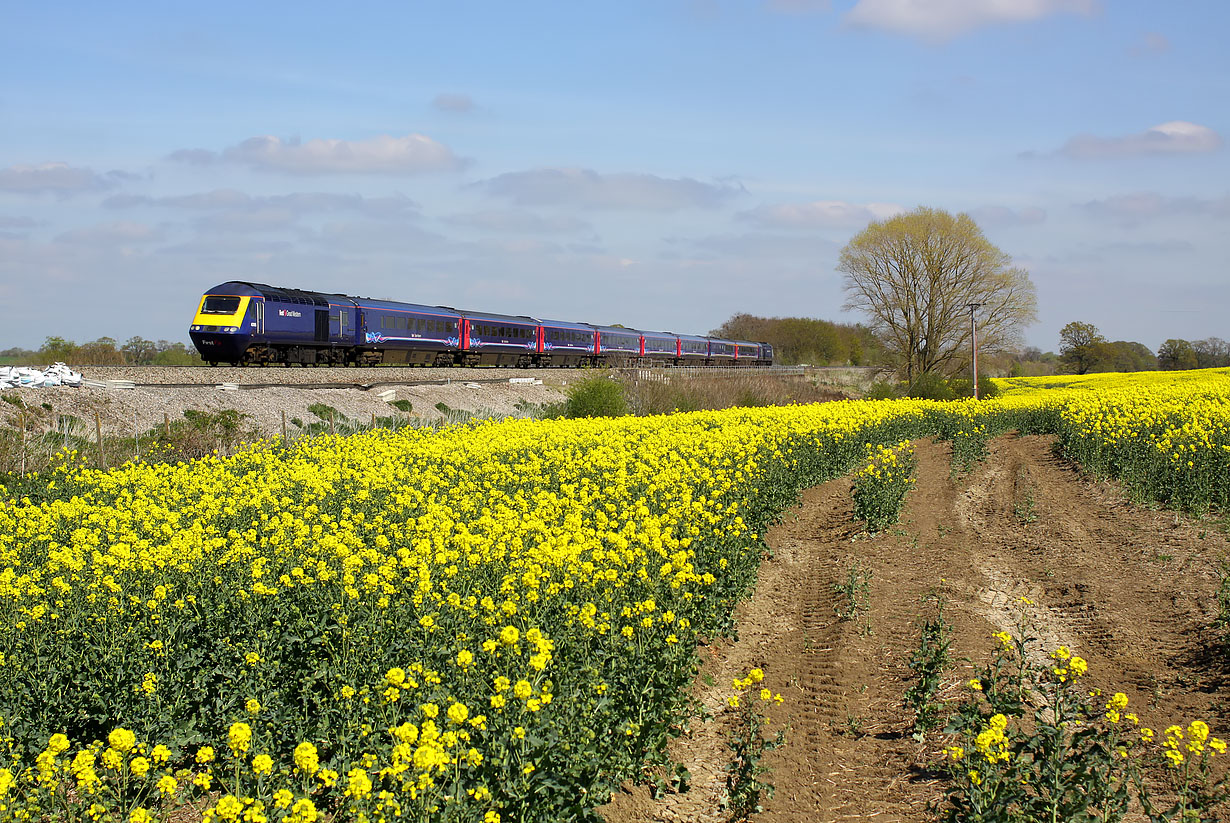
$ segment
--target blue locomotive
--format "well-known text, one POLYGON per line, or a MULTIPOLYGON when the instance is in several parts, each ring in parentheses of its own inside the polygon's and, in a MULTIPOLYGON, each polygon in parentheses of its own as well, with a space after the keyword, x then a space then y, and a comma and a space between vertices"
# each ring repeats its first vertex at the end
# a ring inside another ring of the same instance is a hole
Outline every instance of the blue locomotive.
POLYGON ((224 362, 234 365, 376 365, 560 367, 649 365, 772 366, 774 349, 769 344, 507 315, 275 287, 231 280, 204 293, 188 333, 203 359, 212 365, 224 362))

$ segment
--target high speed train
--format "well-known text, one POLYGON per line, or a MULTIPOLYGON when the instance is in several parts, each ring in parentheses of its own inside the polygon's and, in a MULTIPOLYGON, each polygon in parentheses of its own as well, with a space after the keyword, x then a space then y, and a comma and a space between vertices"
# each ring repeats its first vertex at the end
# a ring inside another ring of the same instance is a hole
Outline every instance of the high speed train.
POLYGON ((728 366, 768 366, 773 364, 773 347, 766 343, 735 340, 464 310, 278 287, 232 280, 207 290, 200 300, 188 334, 205 362, 238 365, 377 365, 559 367, 655 365, 728 366))

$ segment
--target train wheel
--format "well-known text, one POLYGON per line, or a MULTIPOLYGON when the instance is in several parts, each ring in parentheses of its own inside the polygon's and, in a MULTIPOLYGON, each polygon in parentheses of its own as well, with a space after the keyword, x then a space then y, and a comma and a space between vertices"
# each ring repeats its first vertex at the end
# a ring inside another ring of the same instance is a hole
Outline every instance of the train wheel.
POLYGON ((207 364, 211 367, 215 367, 218 365, 218 361, 213 360, 209 360, 207 364))

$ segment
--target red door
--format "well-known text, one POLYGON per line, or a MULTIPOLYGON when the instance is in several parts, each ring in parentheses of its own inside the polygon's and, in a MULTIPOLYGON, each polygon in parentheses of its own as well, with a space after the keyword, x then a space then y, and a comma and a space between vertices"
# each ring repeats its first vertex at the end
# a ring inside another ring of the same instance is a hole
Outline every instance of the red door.
POLYGON ((470 321, 466 318, 462 318, 460 322, 461 324, 460 346, 461 350, 469 350, 470 326, 470 321))

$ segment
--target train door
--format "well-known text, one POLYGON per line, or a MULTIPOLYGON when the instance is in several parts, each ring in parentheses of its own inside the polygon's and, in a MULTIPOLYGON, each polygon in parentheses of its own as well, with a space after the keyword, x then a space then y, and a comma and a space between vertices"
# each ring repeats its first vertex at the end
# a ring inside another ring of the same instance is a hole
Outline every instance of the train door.
POLYGON ((469 350, 470 332, 470 322, 468 318, 460 318, 460 350, 469 350))
POLYGON ((328 309, 315 309, 314 341, 319 342, 328 342, 330 329, 330 314, 328 309))
POLYGON ((254 300, 255 306, 256 330, 257 335, 263 336, 265 332, 264 315, 264 309, 265 301, 261 299, 254 300))

